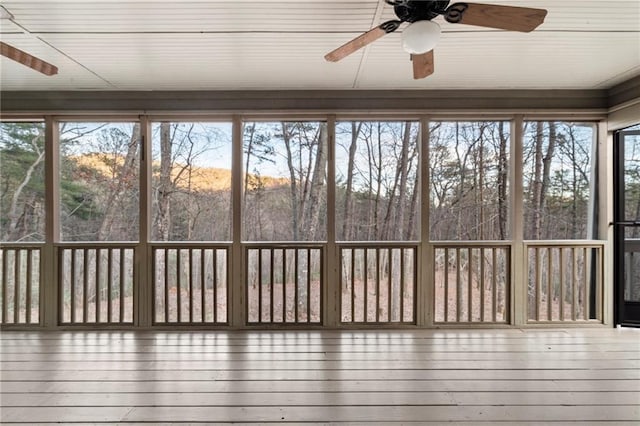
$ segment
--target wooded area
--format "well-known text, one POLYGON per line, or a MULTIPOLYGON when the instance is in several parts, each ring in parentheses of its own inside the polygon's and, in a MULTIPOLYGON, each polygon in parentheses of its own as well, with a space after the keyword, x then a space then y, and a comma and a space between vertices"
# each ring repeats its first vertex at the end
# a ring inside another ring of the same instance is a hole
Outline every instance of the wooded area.
MULTIPOLYGON (((511 239, 510 181, 511 127, 507 121, 433 122, 421 130, 418 121, 348 121, 336 123, 336 180, 336 241, 419 241, 421 197, 429 195, 429 233, 432 241, 486 241, 511 239), (429 181, 426 189, 420 175, 420 131, 427 132, 429 181)), ((151 233, 153 241, 230 241, 233 218, 242 218, 242 241, 322 242, 327 239, 328 128, 325 122, 244 122, 242 138, 243 147, 242 216, 231 211, 232 123, 161 122, 152 124, 151 233)), ((64 123, 60 124, 60 161, 59 176, 61 241, 137 241, 139 233, 140 127, 137 123, 64 123)), ((562 122, 526 122, 524 134, 522 182, 524 190, 524 238, 533 240, 584 239, 594 238, 594 124, 562 122)), ((44 241, 44 123, 1 123, 0 168, 0 238, 7 242, 44 241)), ((495 271, 497 295, 483 294, 487 310, 497 310, 499 320, 506 320, 505 301, 509 256, 500 256, 495 262, 477 250, 461 261, 447 255, 436 257, 436 282, 444 289, 443 279, 464 273, 476 291, 494 292, 491 286, 482 287, 484 266, 495 271)), ((400 284, 399 264, 390 264, 391 256, 380 256, 379 260, 358 258, 360 278, 352 277, 343 259, 343 309, 354 294, 366 294, 357 286, 372 280, 389 285, 385 294, 395 299, 379 302, 388 308, 382 315, 389 320, 404 321, 397 306, 413 306, 412 300, 405 301, 399 289, 404 287, 413 298, 413 281, 400 284)), ((246 279, 250 290, 265 283, 278 289, 287 287, 276 279, 281 276, 300 290, 304 300, 310 289, 320 298, 319 256, 300 271, 316 271, 305 281, 281 265, 279 272, 252 268, 246 279)), ((484 303, 471 306, 462 292, 436 293, 450 312, 461 309, 462 316, 484 319, 484 303)), ((155 265, 154 271, 166 271, 173 284, 203 274, 197 265, 178 264, 172 253, 170 265, 155 265)), ((179 300, 189 300, 185 289, 168 289, 157 272, 155 286, 167 294, 156 298, 160 311, 170 294, 179 294, 171 309, 178 311, 179 300)), ((132 297, 132 280, 126 279, 122 289, 106 298, 132 297)), ((85 298, 96 301, 100 279, 90 280, 85 298)), ((628 177, 640 189, 640 164, 630 165, 628 177)), ((628 208, 640 207, 640 190, 629 192, 628 208)), ((71 303, 72 283, 76 278, 64 278, 65 302, 71 303)), ((82 261, 72 268, 72 256, 65 256, 63 272, 83 268, 82 261)), ((370 321, 368 314, 349 312, 350 321, 370 321)), ((314 321, 319 318, 319 300, 312 303, 314 321)), ((251 305, 261 310, 264 302, 252 297, 251 305)), ((174 311, 165 313, 165 320, 181 317, 174 311)), ((279 316, 284 322, 291 313, 282 311, 279 316)), ((254 320, 262 321, 262 314, 252 313, 254 320)), ((106 261, 89 260, 88 267, 106 261)), ((530 297, 537 289, 530 280, 530 297)), ((82 287, 82 273, 74 285, 82 287)), ((280 305, 291 304, 283 295, 280 305)), ((226 291, 222 277, 220 295, 226 291)), ((219 285, 207 284, 205 292, 219 285)), ((376 290, 370 297, 380 298, 376 290)), ((439 317, 447 322, 446 312, 439 317)))
MULTIPOLYGON (((244 125, 243 239, 250 241, 319 241, 326 240, 327 124, 318 122, 251 122, 244 125)), ((417 240, 419 233, 420 178, 419 170, 418 122, 340 122, 336 129, 336 198, 337 238, 344 241, 417 240)), ((509 239, 509 126, 507 122, 433 122, 429 125, 430 223, 431 240, 500 240, 509 239)), ((61 240, 73 241, 121 241, 138 239, 139 125, 131 123, 62 123, 60 145, 61 240)), ((229 241, 230 235, 231 174, 230 169, 231 131, 229 123, 158 123, 153 125, 153 239, 160 241, 229 241)), ((589 226, 593 156, 593 124, 557 122, 526 122, 524 140, 525 239, 576 239, 593 237, 589 226)), ((42 123, 2 123, 1 167, 1 232, 3 241, 42 241, 44 234, 44 127, 42 123)))

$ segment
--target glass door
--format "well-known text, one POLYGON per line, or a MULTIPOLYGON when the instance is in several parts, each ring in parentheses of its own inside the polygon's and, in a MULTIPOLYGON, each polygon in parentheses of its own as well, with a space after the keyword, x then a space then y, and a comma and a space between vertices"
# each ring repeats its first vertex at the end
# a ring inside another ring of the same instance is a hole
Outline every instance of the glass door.
POLYGON ((615 211, 615 291, 616 295, 615 318, 616 324, 640 326, 640 125, 633 128, 617 132, 614 139, 615 211))

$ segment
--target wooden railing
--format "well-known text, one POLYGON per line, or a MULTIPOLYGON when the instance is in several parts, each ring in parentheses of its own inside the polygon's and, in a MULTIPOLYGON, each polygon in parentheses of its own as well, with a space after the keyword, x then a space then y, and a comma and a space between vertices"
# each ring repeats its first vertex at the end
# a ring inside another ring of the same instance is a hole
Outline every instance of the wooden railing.
POLYGON ((510 244, 506 242, 439 242, 434 244, 434 311, 434 323, 509 323, 509 300, 511 268, 510 263, 510 244))
POLYGON ((245 243, 246 310, 248 324, 320 324, 322 320, 322 299, 324 256, 324 244, 286 242, 288 243, 245 243))
MULTIPOLYGON (((512 324, 511 309, 529 324, 603 323, 604 242, 600 241, 526 241, 524 245, 524 271, 520 285, 513 283, 511 242, 435 242, 431 247, 433 271, 423 267, 422 274, 434 274, 423 282, 433 282, 433 300, 427 300, 433 310, 433 324, 512 324), (527 293, 525 306, 511 307, 511 291, 527 293)), ((288 243, 243 243, 243 281, 238 289, 244 292, 245 324, 250 325, 279 324, 323 324, 325 273, 328 268, 324 243, 288 243)), ((412 242, 341 242, 337 244, 339 283, 338 322, 343 325, 417 325, 417 304, 419 244, 412 242)), ((227 325, 231 319, 231 243, 150 243, 153 325, 227 325)), ((57 276, 50 277, 58 284, 58 325, 134 325, 137 268, 134 259, 137 243, 56 243, 57 276)), ((0 249, 0 325, 9 327, 16 325, 39 325, 43 322, 42 294, 45 278, 43 271, 43 245, 34 243, 3 243, 0 249)))
POLYGON ((134 300, 135 272, 134 255, 135 243, 121 243, 98 242, 94 243, 58 243, 59 303, 59 322, 64 325, 77 324, 132 324, 134 320, 134 300))
POLYGON ((36 325, 40 323, 41 255, 42 244, 16 243, 2 243, 0 250, 0 276, 1 280, 0 293, 1 302, 0 317, 0 324, 27 324, 36 325))
POLYGON ((230 262, 230 244, 191 243, 152 243, 153 282, 153 324, 228 324, 228 293, 230 262))
POLYGON ((411 324, 416 323, 416 303, 418 243, 388 242, 356 242, 352 243, 339 243, 340 261, 340 301, 341 323, 378 324, 388 323, 411 324))
POLYGON ((602 321, 603 262, 604 242, 592 241, 539 242, 530 241, 526 243, 528 283, 527 319, 529 323, 573 322, 602 321))

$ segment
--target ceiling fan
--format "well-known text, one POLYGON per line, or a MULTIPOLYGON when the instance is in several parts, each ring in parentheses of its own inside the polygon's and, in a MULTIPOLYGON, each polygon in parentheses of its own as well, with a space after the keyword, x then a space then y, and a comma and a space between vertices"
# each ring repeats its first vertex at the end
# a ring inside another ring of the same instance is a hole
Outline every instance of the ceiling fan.
MULTIPOLYGON (((58 68, 55 66, 41 59, 1 41, 0 42, 0 55, 4 56, 48 76, 54 75, 58 73, 58 68)), ((0 5, 0 20, 8 20, 15 23, 14 16, 3 7, 0 5)))
POLYGON ((413 65, 413 73, 414 79, 422 79, 434 73, 434 58, 433 49, 439 40, 440 34, 440 26, 431 20, 442 15, 447 22, 454 24, 465 24, 512 31, 531 32, 544 22, 548 11, 541 9, 474 3, 456 3, 449 5, 450 0, 385 0, 386 3, 394 7, 394 11, 398 19, 385 22, 353 39, 324 56, 327 61, 336 62, 364 47, 385 35, 394 32, 405 22, 411 24, 402 31, 402 42, 404 50, 410 54, 413 65))

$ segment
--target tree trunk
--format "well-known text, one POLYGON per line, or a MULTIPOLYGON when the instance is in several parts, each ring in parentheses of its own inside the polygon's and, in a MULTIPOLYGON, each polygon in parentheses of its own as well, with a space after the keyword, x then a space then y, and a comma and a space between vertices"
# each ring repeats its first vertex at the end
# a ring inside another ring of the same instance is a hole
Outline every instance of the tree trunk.
MULTIPOLYGON (((413 157, 418 156, 417 167, 414 180, 413 191, 411 195, 409 214, 408 222, 405 239, 410 239, 413 235, 413 230, 416 226, 416 218, 419 217, 419 207, 418 202, 420 193, 425 193, 429 190, 425 185, 426 177, 421 175, 420 161, 426 161, 426 158, 422 157, 422 159, 418 153, 421 151, 418 148, 419 144, 416 144, 416 150, 413 157)), ((429 131, 428 127, 422 131, 430 132, 429 131)), ((418 239, 421 236, 417 235, 418 239)))
POLYGON ((249 134, 247 141, 246 150, 245 152, 246 158, 244 169, 244 176, 243 201, 243 206, 246 206, 248 189, 249 185, 249 169, 250 161, 252 154, 253 144, 255 132, 255 123, 251 123, 253 124, 248 128, 249 134))
MULTIPOLYGON (((117 176, 118 180, 114 188, 108 196, 106 204, 106 210, 101 224, 98 230, 97 235, 98 241, 106 241, 111 235, 113 224, 117 213, 122 207, 120 200, 125 194, 125 190, 136 171, 138 147, 140 139, 140 125, 135 123, 124 161, 121 169, 117 176)), ((132 237, 138 238, 138 235, 132 237)))
POLYGON ((547 194, 549 187, 551 171, 551 164, 554 156, 555 146, 557 141, 556 126, 554 122, 549 122, 549 140, 546 154, 543 159, 543 172, 541 190, 541 195, 539 207, 541 214, 545 211, 547 194))
POLYGON ((171 176, 172 160, 171 127, 170 123, 162 122, 160 128, 160 173, 157 196, 156 236, 162 241, 169 241, 170 219, 170 199, 172 191, 172 183, 171 176))
POLYGON ((499 135, 499 150, 498 173, 498 210, 499 236, 502 241, 507 238, 507 225, 508 215, 507 206, 508 165, 507 150, 507 137, 504 131, 504 122, 500 121, 498 125, 499 135))
POLYGON ((362 126, 362 122, 351 122, 351 143, 349 147, 348 154, 347 176, 345 196, 343 211, 342 238, 347 241, 351 240, 353 237, 353 210, 352 199, 355 156, 357 149, 357 142, 360 132, 362 126))
POLYGON ((317 137, 317 149, 311 182, 308 202, 305 203, 307 220, 305 221, 307 225, 305 231, 309 240, 319 240, 318 232, 320 213, 320 206, 323 196, 323 190, 325 186, 327 157, 326 153, 327 141, 327 134, 323 125, 321 125, 317 137))
POLYGON ((405 228, 406 194, 407 190, 408 174, 409 166, 408 168, 409 151, 411 140, 411 122, 406 122, 402 142, 401 156, 399 168, 400 173, 399 190, 399 202, 395 228, 396 230, 396 235, 400 236, 401 238, 406 236, 407 231, 405 228))
POLYGON ((283 138, 287 154, 287 163, 289 171, 291 204, 291 210, 293 233, 293 241, 299 241, 300 234, 299 236, 298 201, 298 190, 296 180, 295 170, 293 162, 293 153, 291 147, 291 138, 286 123, 281 122, 283 138))
POLYGON ((381 123, 377 123, 377 155, 373 157, 377 160, 376 169, 376 187, 374 209, 374 234, 376 239, 380 240, 382 236, 381 236, 379 219, 381 194, 382 184, 382 157, 381 134, 382 134, 381 123))
MULTIPOLYGON (((44 151, 41 151, 35 161, 29 166, 22 181, 16 189, 12 197, 10 208, 8 214, 9 221, 8 232, 8 238, 5 237, 4 241, 15 241, 22 233, 18 226, 21 221, 20 219, 25 213, 19 213, 18 208, 18 203, 21 195, 24 189, 31 179, 33 173, 37 167, 44 159, 44 151)), ((26 223, 23 219, 22 223, 26 223)), ((27 228, 23 226, 23 228, 27 228)))
POLYGON ((544 143, 543 122, 536 122, 536 131, 534 144, 534 172, 532 185, 532 217, 531 224, 532 228, 531 237, 537 240, 541 238, 542 216, 541 205, 542 207, 543 194, 542 190, 543 186, 542 179, 543 181, 543 145, 544 143))

